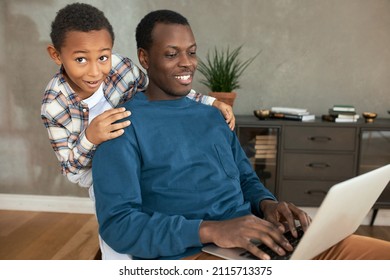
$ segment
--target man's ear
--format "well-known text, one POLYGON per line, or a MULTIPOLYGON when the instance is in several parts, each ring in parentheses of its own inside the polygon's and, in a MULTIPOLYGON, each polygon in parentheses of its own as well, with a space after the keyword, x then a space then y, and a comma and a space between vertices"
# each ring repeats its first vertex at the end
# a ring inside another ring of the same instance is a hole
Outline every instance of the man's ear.
POLYGON ((138 54, 138 58, 141 65, 145 70, 148 70, 149 66, 148 59, 148 55, 146 50, 142 48, 140 48, 137 50, 138 54))
POLYGON ((60 58, 60 54, 59 53, 53 45, 48 45, 47 50, 48 53, 50 57, 56 64, 60 66, 62 63, 60 58))

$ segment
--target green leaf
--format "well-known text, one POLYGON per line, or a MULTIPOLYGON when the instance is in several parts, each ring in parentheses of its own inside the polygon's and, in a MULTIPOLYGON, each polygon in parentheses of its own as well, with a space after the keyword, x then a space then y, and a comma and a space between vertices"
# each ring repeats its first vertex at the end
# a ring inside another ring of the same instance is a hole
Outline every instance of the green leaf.
POLYGON ((200 82, 214 92, 231 92, 240 87, 239 79, 247 68, 261 52, 260 51, 254 56, 244 61, 240 61, 239 57, 241 52, 242 45, 231 51, 229 47, 225 49, 219 50, 215 47, 212 52, 208 52, 205 60, 199 59, 198 66, 198 71, 205 77, 200 82))

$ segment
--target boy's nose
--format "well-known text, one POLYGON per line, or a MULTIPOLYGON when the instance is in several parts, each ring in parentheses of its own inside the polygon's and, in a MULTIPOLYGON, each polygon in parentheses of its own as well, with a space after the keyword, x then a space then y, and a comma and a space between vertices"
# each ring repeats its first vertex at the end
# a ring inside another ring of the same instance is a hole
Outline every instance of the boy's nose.
POLYGON ((100 73, 100 68, 98 64, 99 63, 91 63, 89 69, 88 74, 91 76, 98 76, 100 73))

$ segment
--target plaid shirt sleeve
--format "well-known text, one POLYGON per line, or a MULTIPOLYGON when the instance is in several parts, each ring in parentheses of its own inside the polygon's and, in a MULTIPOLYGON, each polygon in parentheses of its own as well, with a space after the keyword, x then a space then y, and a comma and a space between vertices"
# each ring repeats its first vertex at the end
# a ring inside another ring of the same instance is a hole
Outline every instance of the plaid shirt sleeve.
MULTIPOLYGON (((73 103, 60 92, 55 91, 52 87, 45 91, 44 98, 42 102, 41 111, 41 117, 48 132, 49 139, 52 147, 61 165, 61 172, 65 175, 69 173, 78 174, 83 168, 89 169, 92 157, 95 150, 96 146, 87 139, 83 128, 88 121, 88 117, 83 110, 73 103)), ((55 83, 58 82, 58 79, 51 82, 55 83)))
POLYGON ((133 95, 137 92, 141 92, 146 90, 149 81, 147 76, 131 59, 122 56, 118 54, 112 54, 112 60, 113 68, 111 74, 108 78, 107 86, 104 90, 111 104, 115 107, 119 104, 122 104, 127 101, 131 99, 133 95))
POLYGON ((210 105, 211 106, 216 99, 213 97, 201 94, 192 89, 188 94, 187 97, 195 101, 200 102, 206 105, 210 105))

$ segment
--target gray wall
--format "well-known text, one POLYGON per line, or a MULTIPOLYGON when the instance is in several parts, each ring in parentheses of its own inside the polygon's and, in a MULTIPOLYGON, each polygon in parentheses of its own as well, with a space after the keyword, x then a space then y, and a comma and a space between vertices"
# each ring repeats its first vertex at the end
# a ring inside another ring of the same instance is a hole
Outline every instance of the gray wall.
MULTIPOLYGON (((390 79, 390 0, 245 0, 241 1, 227 0, 162 0, 154 1, 134 0, 84 1, 93 4, 104 11, 114 27, 116 34, 115 50, 136 60, 134 38, 134 28, 143 15, 152 10, 162 8, 172 9, 183 13, 190 21, 199 46, 198 53, 201 58, 215 46, 236 46, 244 44, 243 56, 248 57, 261 50, 261 54, 247 70, 234 108, 235 114, 251 114, 254 109, 275 106, 305 107, 317 115, 324 114, 334 103, 351 103, 360 111, 376 111, 382 117, 388 118, 390 79)), ((50 24, 59 8, 74 1, 66 0, 0 0, 0 7, 0 153, 0 193, 78 196, 87 196, 86 192, 68 182, 59 173, 59 166, 49 144, 46 131, 40 119, 40 104, 44 87, 57 69, 46 53, 46 46, 49 42, 50 24)), ((207 93, 207 89, 196 81, 194 86, 198 91, 207 93)))

